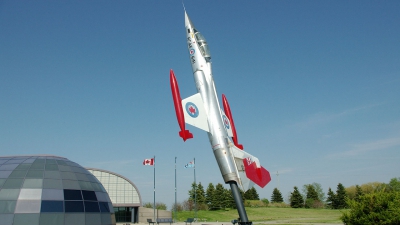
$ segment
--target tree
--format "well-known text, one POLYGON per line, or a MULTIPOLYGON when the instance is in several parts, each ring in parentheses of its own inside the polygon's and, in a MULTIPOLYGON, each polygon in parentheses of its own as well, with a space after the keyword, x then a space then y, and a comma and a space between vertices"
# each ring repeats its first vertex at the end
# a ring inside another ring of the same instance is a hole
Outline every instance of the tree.
POLYGON ((166 210, 167 208, 166 204, 165 203, 157 202, 156 203, 156 207, 155 208, 159 210, 166 210))
POLYGON ((369 182, 371 183, 362 184, 361 186, 359 185, 355 185, 348 187, 345 188, 346 192, 348 198, 352 199, 356 198, 357 192, 358 190, 358 192, 362 191, 363 194, 378 192, 382 190, 387 191, 389 191, 390 187, 390 185, 388 184, 377 182, 369 182))
POLYGON ((244 193, 244 198, 247 200, 259 200, 259 196, 255 188, 253 187, 251 188, 244 193))
POLYGON ((274 188, 271 198, 271 203, 278 203, 283 202, 283 198, 281 192, 276 188, 274 188))
POLYGON ((207 204, 209 209, 215 208, 214 195, 215 189, 213 184, 211 183, 209 183, 209 184, 206 191, 206 204, 207 204))
POLYGON ((346 191, 348 198, 353 199, 354 199, 356 195, 356 190, 357 192, 356 187, 356 185, 354 185, 352 186, 346 187, 346 191))
POLYGON ((195 196, 196 189, 197 187, 196 183, 193 182, 191 185, 191 189, 187 192, 189 192, 189 200, 193 201, 193 203, 196 197, 197 199, 197 196, 195 196))
POLYGON ((319 205, 320 201, 318 197, 318 194, 315 189, 313 185, 306 185, 306 195, 305 208, 316 208, 318 204, 319 205))
POLYGON ((231 190, 225 189, 224 190, 224 207, 227 208, 236 208, 236 206, 231 190))
POLYGON ((380 186, 381 188, 383 183, 377 182, 371 182, 369 183, 363 184, 362 183, 361 188, 365 194, 369 193, 373 193, 380 189, 380 186))
POLYGON ((389 183, 388 186, 389 191, 394 191, 399 192, 400 190, 400 177, 398 178, 392 178, 389 183))
POLYGON ((253 187, 252 186, 253 192, 253 200, 260 200, 259 195, 257 192, 257 190, 253 187))
POLYGON ((196 189, 196 205, 198 210, 207 210, 208 207, 206 203, 206 198, 204 188, 201 183, 200 181, 196 189))
POLYGON ((303 198, 299 191, 297 187, 295 185, 294 190, 291 194, 290 199, 290 206, 293 208, 303 208, 304 204, 303 206, 303 198))
POLYGON ((334 204, 335 209, 341 209, 346 208, 346 198, 347 196, 346 191, 344 187, 340 182, 337 187, 335 200, 333 206, 334 204))
POLYGON ((330 186, 328 190, 327 206, 328 208, 335 209, 335 206, 334 205, 336 201, 336 199, 335 201, 336 197, 335 193, 331 190, 330 186))
POLYGON ((176 211, 179 212, 183 210, 183 204, 179 202, 175 203, 177 204, 174 203, 172 204, 171 209, 174 210, 175 210, 175 206, 176 207, 176 211))
POLYGON ((245 192, 244 193, 242 189, 239 189, 240 194, 242 199, 242 202, 246 202, 244 201, 246 200, 244 196, 245 192))
POLYGON ((189 193, 189 197, 188 201, 193 203, 197 208, 195 209, 203 209, 207 207, 205 205, 206 199, 204 188, 201 184, 201 182, 200 182, 196 185, 197 184, 193 182, 191 186, 193 187, 188 191, 189 193))
POLYGON ((143 203, 143 207, 146 208, 153 208, 153 203, 148 202, 144 202, 146 203, 143 203))
POLYGON ((310 185, 307 185, 307 190, 306 199, 319 200, 318 194, 315 189, 314 186, 310 185))
POLYGON ((205 204, 206 200, 205 197, 205 193, 204 188, 201 183, 200 181, 198 185, 197 184, 196 195, 196 200, 198 204, 205 204))
POLYGON ((318 195, 319 202, 320 200, 321 202, 325 200, 325 194, 322 188, 321 184, 317 183, 313 182, 315 183, 312 183, 312 185, 317 193, 318 195))
MULTIPOLYGON (((325 199, 325 193, 323 191, 321 184, 314 182, 315 183, 303 185, 302 192, 303 193, 303 197, 307 199, 306 194, 307 196, 308 191, 308 187, 311 186, 312 186, 314 190, 318 197, 319 202, 320 201, 324 201, 325 199)), ((314 199, 316 200, 317 199, 313 198, 314 199)))
POLYGON ((356 190, 354 200, 359 201, 361 196, 363 195, 363 192, 360 186, 358 185, 355 186, 356 190))
POLYGON ((361 195, 358 201, 354 199, 348 199, 347 204, 350 210, 343 213, 341 219, 344 224, 359 225, 371 225, 380 224, 395 225, 400 224, 400 192, 386 192, 382 191, 373 193, 361 195))
POLYGON ((224 204, 224 190, 225 190, 222 184, 218 183, 215 188, 214 194, 213 198, 215 203, 215 208, 223 208, 224 204))
POLYGON ((194 210, 194 202, 192 200, 188 199, 188 200, 183 201, 182 206, 183 206, 183 210, 187 211, 191 211, 194 210))

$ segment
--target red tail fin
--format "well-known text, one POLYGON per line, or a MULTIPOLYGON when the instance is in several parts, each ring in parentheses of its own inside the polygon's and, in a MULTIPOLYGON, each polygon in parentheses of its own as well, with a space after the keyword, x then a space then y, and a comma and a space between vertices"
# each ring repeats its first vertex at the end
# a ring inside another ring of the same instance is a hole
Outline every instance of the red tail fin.
POLYGON ((229 104, 224 94, 222 94, 223 103, 224 111, 226 115, 230 121, 232 129, 233 136, 232 139, 234 143, 235 146, 242 150, 243 150, 243 145, 239 144, 238 141, 236 130, 233 119, 229 104))
POLYGON ((264 187, 271 181, 270 173, 263 167, 258 168, 255 162, 252 162, 249 166, 247 159, 243 159, 243 163, 245 167, 245 172, 247 177, 252 181, 259 186, 263 188, 264 187))

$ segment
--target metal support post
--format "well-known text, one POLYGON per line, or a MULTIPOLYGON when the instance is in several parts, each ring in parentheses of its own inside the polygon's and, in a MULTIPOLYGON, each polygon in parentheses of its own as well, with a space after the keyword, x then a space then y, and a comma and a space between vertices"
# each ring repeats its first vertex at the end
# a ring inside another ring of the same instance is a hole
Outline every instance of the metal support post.
POLYGON ((252 222, 248 220, 247 214, 243 203, 242 197, 236 182, 232 181, 231 181, 227 183, 231 184, 230 185, 233 197, 235 201, 238 212, 240 219, 238 223, 240 225, 252 225, 252 222))

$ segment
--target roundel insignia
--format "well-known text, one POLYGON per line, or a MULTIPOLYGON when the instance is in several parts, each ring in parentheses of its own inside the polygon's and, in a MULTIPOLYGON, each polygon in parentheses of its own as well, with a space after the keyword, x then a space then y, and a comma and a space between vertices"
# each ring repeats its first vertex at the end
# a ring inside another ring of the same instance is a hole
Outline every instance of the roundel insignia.
POLYGON ((199 113, 199 111, 197 107, 194 103, 190 102, 187 102, 185 106, 185 107, 187 114, 188 114, 193 118, 194 118, 198 117, 199 113))
POLYGON ((223 117, 223 122, 226 129, 230 129, 230 125, 229 120, 224 114, 223 117))
POLYGON ((195 51, 192 47, 189 51, 190 55, 192 55, 196 52, 195 51))

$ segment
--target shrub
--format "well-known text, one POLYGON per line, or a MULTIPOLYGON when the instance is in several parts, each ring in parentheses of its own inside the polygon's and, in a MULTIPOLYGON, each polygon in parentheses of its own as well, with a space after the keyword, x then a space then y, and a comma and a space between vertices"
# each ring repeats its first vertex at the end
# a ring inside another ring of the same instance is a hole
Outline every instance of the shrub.
POLYGON ((265 198, 261 199, 261 200, 267 207, 269 204, 269 200, 265 198))
POLYGON ((304 207, 307 208, 312 208, 312 206, 315 200, 313 199, 307 198, 309 199, 306 199, 304 207))
POLYGON ((194 202, 191 200, 184 200, 182 204, 183 210, 187 211, 191 211, 194 210, 194 202))
POLYGON ((324 205, 321 201, 312 199, 308 198, 310 199, 306 199, 305 206, 305 208, 324 208, 324 205))
POLYGON ((147 203, 143 203, 143 207, 146 208, 153 208, 153 204, 149 202, 145 202, 147 203))
POLYGON ((200 210, 208 210, 208 205, 204 203, 198 203, 197 205, 197 209, 200 210))
MULTIPOLYGON (((183 207, 182 203, 177 202, 176 205, 176 211, 179 211, 177 212, 183 211, 183 207)), ((171 209, 173 212, 175 209, 175 203, 173 203, 171 209)))
POLYGON ((266 205, 263 201, 259 200, 246 200, 244 203, 245 207, 266 207, 266 205))
MULTIPOLYGON (((166 210, 167 208, 166 204, 160 202, 156 202, 155 207, 157 209, 162 210, 166 210)), ((143 207, 148 208, 153 208, 153 203, 149 202, 147 202, 143 204, 143 207)))
POLYGON ((382 191, 380 192, 372 193, 363 195, 359 197, 359 201, 347 199, 347 204, 350 209, 351 210, 342 214, 341 219, 345 224, 350 225, 377 225, 381 224, 390 225, 400 224, 400 192, 392 192, 386 193, 382 191))
POLYGON ((167 207, 165 203, 158 202, 157 201, 155 206, 157 206, 155 208, 159 210, 167 210, 167 207))
POLYGON ((314 201, 312 205, 312 208, 324 208, 325 206, 323 202, 318 200, 316 201, 314 201))
POLYGON ((286 203, 282 202, 280 203, 271 203, 267 206, 269 207, 282 208, 290 208, 290 205, 286 203))

